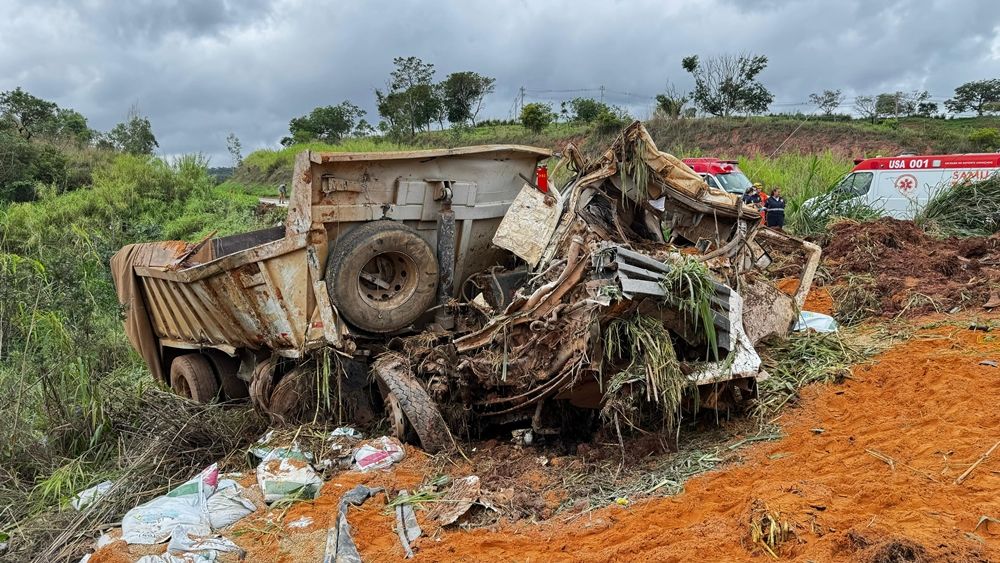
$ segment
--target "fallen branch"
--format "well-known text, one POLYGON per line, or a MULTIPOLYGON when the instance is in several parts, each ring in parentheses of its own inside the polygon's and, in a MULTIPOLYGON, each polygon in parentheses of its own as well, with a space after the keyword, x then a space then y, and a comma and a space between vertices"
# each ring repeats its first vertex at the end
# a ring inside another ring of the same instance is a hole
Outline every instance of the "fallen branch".
POLYGON ((1000 446, 1000 442, 997 442, 964 472, 956 479, 955 484, 960 484, 984 461, 1000 446))

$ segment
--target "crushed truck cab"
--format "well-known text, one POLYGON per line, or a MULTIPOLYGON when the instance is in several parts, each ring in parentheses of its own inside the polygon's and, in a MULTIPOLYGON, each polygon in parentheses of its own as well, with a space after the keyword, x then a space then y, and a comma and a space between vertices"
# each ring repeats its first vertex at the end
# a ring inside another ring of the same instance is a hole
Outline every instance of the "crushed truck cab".
POLYGON ((450 445, 452 432, 492 424, 529 423, 539 433, 553 430, 549 407, 557 403, 572 409, 622 408, 624 393, 658 382, 619 377, 642 359, 643 347, 606 354, 605 338, 618 319, 629 318, 656 334, 667 362, 662 377, 677 377, 675 388, 712 386, 698 399, 703 407, 728 408, 732 400, 753 395, 756 380, 765 376, 752 346, 764 336, 788 331, 809 287, 819 259, 818 249, 781 233, 761 232, 756 213, 736 196, 710 186, 683 162, 660 151, 639 122, 627 128, 608 150, 589 161, 570 145, 560 162, 571 178, 562 185, 537 186, 536 168, 551 152, 513 144, 388 153, 301 153, 296 157, 288 214, 284 226, 192 243, 173 241, 128 245, 112 258, 112 268, 129 338, 156 378, 183 395, 201 401, 244 398, 277 421, 292 421, 316 408, 316 365, 331 361, 371 367, 394 431, 399 439, 416 436, 428 451, 450 445), (800 253, 802 266, 797 295, 787 297, 755 272, 767 267, 772 252, 800 253), (701 277, 705 300, 701 324, 691 319, 672 273, 687 268, 701 277))

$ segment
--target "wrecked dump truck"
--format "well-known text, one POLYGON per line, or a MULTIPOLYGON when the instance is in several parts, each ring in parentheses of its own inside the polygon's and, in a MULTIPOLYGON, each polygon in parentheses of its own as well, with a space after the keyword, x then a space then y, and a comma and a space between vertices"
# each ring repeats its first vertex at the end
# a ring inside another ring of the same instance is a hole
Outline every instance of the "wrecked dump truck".
POLYGON ((128 245, 111 259, 128 336, 156 378, 192 400, 249 399, 255 407, 282 422, 306 415, 330 385, 319 381, 331 364, 369 367, 375 384, 352 387, 372 394, 399 438, 419 442, 430 452, 450 446, 454 435, 475 436, 490 427, 530 426, 537 436, 590 427, 602 418, 620 426, 660 426, 673 431, 683 407, 728 409, 753 396, 761 371, 754 345, 765 336, 787 332, 806 296, 819 259, 819 247, 760 227, 758 214, 734 196, 712 188, 679 160, 658 150, 640 122, 629 126, 608 150, 588 162, 574 146, 568 146, 552 174, 569 180, 539 185, 535 167, 553 155, 545 149, 506 145, 389 153, 302 153, 296 158, 288 217, 283 227, 188 244, 176 241, 128 245), (795 295, 784 295, 763 273, 777 257, 799 277, 795 295))

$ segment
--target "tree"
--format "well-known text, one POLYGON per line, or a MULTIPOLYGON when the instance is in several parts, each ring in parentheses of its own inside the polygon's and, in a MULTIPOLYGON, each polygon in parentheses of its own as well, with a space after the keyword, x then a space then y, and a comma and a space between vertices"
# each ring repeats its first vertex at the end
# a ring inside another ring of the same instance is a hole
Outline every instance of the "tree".
POLYGON ((391 73, 388 87, 385 92, 376 89, 376 94, 379 112, 396 131, 407 130, 411 136, 415 134, 417 129, 427 127, 438 115, 441 102, 431 84, 434 72, 433 64, 423 62, 420 58, 412 57, 397 57, 393 59, 395 68, 391 73))
POLYGON ((668 82, 664 93, 656 95, 657 110, 668 118, 675 119, 679 118, 682 114, 685 105, 689 100, 689 96, 678 91, 673 85, 668 82))
POLYGON ((702 110, 713 115, 727 117, 735 113, 759 113, 766 111, 774 96, 757 80, 757 76, 766 68, 768 61, 767 56, 742 53, 737 55, 723 55, 700 61, 697 55, 686 57, 682 60, 682 67, 695 78, 694 102, 702 110))
POLYGON ((358 122, 355 127, 353 133, 352 131, 352 136, 357 137, 367 137, 375 134, 376 130, 367 120, 362 118, 358 122))
POLYGON ((240 141, 234 132, 230 132, 227 137, 227 149, 231 156, 234 168, 238 168, 242 163, 242 146, 240 141))
POLYGON ((963 113, 967 111, 975 111, 977 116, 981 116, 987 111, 997 111, 993 108, 1000 104, 1000 78, 968 82, 956 88, 954 97, 944 102, 945 108, 954 113, 963 113))
POLYGON ((873 96, 860 95, 855 97, 854 102, 854 110, 864 118, 869 120, 874 124, 877 120, 879 116, 877 98, 873 96))
POLYGON ((550 106, 546 104, 536 102, 524 105, 520 115, 520 120, 523 126, 535 133, 539 133, 545 129, 554 120, 555 116, 550 106))
POLYGON ((927 101, 918 103, 916 110, 916 115, 923 117, 931 117, 938 112, 938 104, 933 102, 925 102, 927 101))
POLYGON ((825 115, 830 116, 843 102, 845 97, 839 89, 837 90, 825 90, 819 94, 814 93, 809 95, 810 102, 814 105, 825 115))
POLYGON ((357 122, 366 112, 350 102, 346 100, 335 106, 326 106, 314 108, 309 114, 289 120, 289 129, 291 137, 282 138, 282 144, 288 146, 292 144, 308 142, 318 140, 331 143, 336 143, 353 130, 357 122))
POLYGON ((116 125, 107 135, 102 144, 109 145, 115 150, 137 155, 151 155, 158 144, 153 133, 150 121, 147 117, 141 115, 138 106, 132 106, 129 111, 126 120, 116 125))
POLYGON ((470 71, 451 73, 441 84, 443 91, 443 105, 446 112, 448 121, 452 123, 460 123, 471 122, 474 127, 476 123, 476 118, 481 109, 484 98, 495 91, 495 79, 470 71))
POLYGON ((602 102, 589 98, 578 97, 565 103, 572 112, 570 119, 577 122, 590 123, 595 121, 603 113, 609 111, 609 107, 602 102))
POLYGON ((18 133, 26 139, 30 139, 32 135, 51 125, 56 118, 57 105, 32 95, 18 87, 13 90, 0 93, 0 117, 9 122, 18 133))

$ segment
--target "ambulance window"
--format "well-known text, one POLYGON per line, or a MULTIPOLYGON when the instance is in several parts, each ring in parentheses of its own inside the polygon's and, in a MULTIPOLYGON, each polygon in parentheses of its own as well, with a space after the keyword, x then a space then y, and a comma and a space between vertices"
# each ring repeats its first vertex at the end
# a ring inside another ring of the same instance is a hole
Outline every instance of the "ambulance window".
POLYGON ((714 177, 710 175, 706 175, 705 177, 704 175, 705 180, 709 185, 710 186, 717 189, 721 189, 718 183, 714 177))
POLYGON ((873 173, 869 172, 854 173, 853 187, 852 192, 859 196, 867 194, 873 179, 873 173))
POLYGON ((873 178, 873 173, 869 172, 860 172, 847 175, 836 187, 834 191, 852 194, 858 196, 867 194, 873 178))

